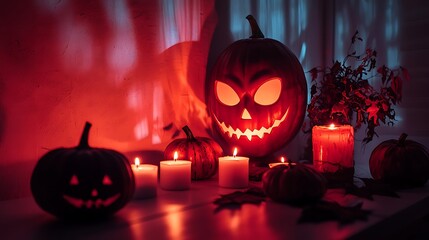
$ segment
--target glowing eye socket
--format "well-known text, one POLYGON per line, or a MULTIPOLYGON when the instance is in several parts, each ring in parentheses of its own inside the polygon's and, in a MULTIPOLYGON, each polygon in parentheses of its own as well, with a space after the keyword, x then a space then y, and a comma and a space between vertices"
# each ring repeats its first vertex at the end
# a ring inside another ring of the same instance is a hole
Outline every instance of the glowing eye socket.
POLYGON ((103 185, 112 185, 112 182, 110 178, 106 175, 103 177, 103 182, 102 180, 103 185))
POLYGON ((225 83, 219 81, 215 81, 215 92, 220 102, 228 106, 233 106, 239 103, 240 101, 240 99, 238 95, 234 90, 234 89, 225 83))
POLYGON ((259 104, 265 106, 274 104, 279 98, 281 93, 281 79, 277 77, 270 79, 261 85, 256 92, 254 96, 254 101, 259 104))
POLYGON ((75 186, 79 184, 79 181, 76 175, 73 175, 70 180, 69 184, 73 186, 75 186))

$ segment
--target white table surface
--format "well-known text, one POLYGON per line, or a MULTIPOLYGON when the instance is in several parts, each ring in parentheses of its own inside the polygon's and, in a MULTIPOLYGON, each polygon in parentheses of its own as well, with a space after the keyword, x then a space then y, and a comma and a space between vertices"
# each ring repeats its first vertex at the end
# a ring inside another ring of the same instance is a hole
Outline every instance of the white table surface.
MULTIPOLYGON (((363 201, 363 208, 373 211, 370 215, 368 221, 358 221, 352 224, 341 226, 338 222, 332 221, 321 223, 312 223, 298 224, 297 220, 301 214, 301 209, 267 200, 259 205, 245 204, 238 210, 224 209, 215 213, 217 205, 212 203, 221 194, 231 193, 236 190, 217 187, 217 180, 193 182, 190 191, 165 191, 158 188, 158 194, 156 198, 141 200, 133 200, 116 214, 114 218, 102 222, 81 224, 71 224, 60 221, 39 209, 32 198, 25 198, 0 202, 0 239, 120 239, 294 239, 328 239, 363 238, 370 236, 381 236, 409 223, 429 213, 429 187, 399 191, 400 198, 376 196, 374 201, 365 200, 349 195, 341 197, 342 203, 349 204, 363 201)), ((343 195, 342 190, 330 190, 328 196, 343 195)))

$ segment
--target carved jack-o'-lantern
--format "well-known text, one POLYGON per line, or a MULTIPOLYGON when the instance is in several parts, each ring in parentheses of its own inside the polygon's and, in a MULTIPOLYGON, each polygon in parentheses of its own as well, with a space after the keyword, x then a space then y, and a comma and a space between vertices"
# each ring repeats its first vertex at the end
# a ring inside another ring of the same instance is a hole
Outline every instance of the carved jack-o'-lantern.
POLYGON ((294 54, 284 45, 278 41, 264 37, 253 17, 249 15, 247 18, 251 25, 253 35, 248 39, 243 39, 235 42, 222 52, 214 66, 206 87, 208 109, 213 121, 214 128, 226 141, 229 145, 238 146, 245 155, 252 156, 263 156, 283 146, 293 138, 300 129, 305 113, 307 97, 307 86, 305 76, 302 67, 294 54))
POLYGON ((41 158, 36 165, 31 178, 31 188, 33 196, 37 204, 44 210, 56 216, 63 218, 76 218, 80 219, 87 218, 97 218, 106 216, 112 214, 123 207, 131 198, 134 192, 134 177, 129 163, 126 157, 118 152, 110 149, 94 148, 89 147, 88 142, 88 136, 91 123, 86 123, 80 143, 76 148, 60 148, 50 151, 43 156, 41 158))

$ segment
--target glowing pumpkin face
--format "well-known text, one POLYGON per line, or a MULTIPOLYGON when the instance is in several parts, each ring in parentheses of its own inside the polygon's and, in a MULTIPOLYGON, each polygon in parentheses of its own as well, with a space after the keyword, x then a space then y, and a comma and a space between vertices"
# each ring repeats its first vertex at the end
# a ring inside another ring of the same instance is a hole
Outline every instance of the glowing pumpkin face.
POLYGON ((293 53, 285 46, 276 40, 264 38, 252 38, 237 41, 230 45, 218 58, 208 82, 206 90, 209 112, 213 120, 214 128, 230 146, 238 146, 242 152, 248 156, 264 156, 277 150, 291 140, 300 129, 306 109, 307 91, 307 85, 301 65, 293 53))
POLYGON ((94 177, 93 175, 89 178, 85 178, 79 177, 75 174, 73 174, 70 179, 68 183, 65 183, 63 198, 65 202, 69 204, 75 208, 80 208, 84 209, 88 211, 94 210, 105 207, 109 207, 117 201, 121 195, 117 188, 107 173, 100 180, 100 177, 94 177))

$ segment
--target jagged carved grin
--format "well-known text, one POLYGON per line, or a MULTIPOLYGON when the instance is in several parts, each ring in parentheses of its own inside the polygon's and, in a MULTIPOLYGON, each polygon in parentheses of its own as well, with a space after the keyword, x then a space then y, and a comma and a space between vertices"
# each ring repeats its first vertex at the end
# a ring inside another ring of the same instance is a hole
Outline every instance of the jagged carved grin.
POLYGON ((91 199, 87 200, 85 200, 69 196, 64 194, 63 197, 67 202, 77 208, 84 208, 82 207, 91 208, 95 208, 106 207, 112 205, 120 196, 119 192, 111 197, 109 197, 105 199, 100 199, 100 198, 92 200, 91 199))
POLYGON ((274 128, 278 127, 282 122, 284 122, 287 116, 289 108, 288 108, 282 118, 278 120, 275 120, 273 124, 267 128, 266 127, 262 127, 259 129, 246 129, 244 130, 237 128, 234 129, 231 125, 228 125, 224 122, 220 122, 216 116, 214 115, 215 118, 217 123, 225 134, 228 134, 231 139, 234 134, 238 140, 241 137, 247 137, 249 141, 251 141, 253 136, 257 136, 261 139, 263 138, 265 134, 270 134, 274 128))

